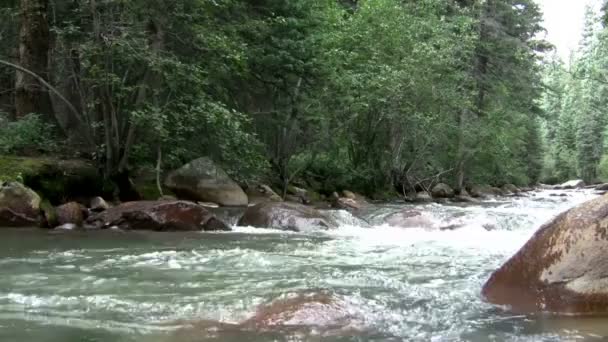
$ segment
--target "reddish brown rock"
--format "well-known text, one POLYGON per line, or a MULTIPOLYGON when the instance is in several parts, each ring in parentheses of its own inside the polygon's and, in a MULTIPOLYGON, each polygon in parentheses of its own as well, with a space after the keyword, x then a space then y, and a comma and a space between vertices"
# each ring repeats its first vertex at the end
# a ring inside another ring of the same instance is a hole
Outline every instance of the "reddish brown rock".
POLYGON ((353 314, 344 301, 341 300, 327 291, 318 291, 316 292, 305 292, 289 294, 259 307, 254 316, 242 323, 243 326, 248 326, 260 330, 264 330, 282 326, 302 326, 340 329, 347 328, 356 328, 361 325, 360 319, 353 314))
POLYGON ((57 207, 55 211, 56 217, 57 225, 74 224, 78 226, 82 225, 84 221, 88 215, 88 211, 86 207, 78 203, 74 202, 70 202, 57 207))
POLYGON ((199 231, 230 230, 230 228, 220 221, 211 213, 203 207, 195 203, 184 201, 138 201, 136 202, 127 202, 98 214, 92 216, 85 222, 92 228, 107 228, 115 226, 125 229, 138 230, 171 231, 199 231))
POLYGON ((520 313, 549 312, 563 314, 608 314, 608 195, 589 202, 560 215, 545 225, 528 241, 524 247, 491 276, 483 288, 483 296, 491 303, 509 306, 511 310, 520 313))
POLYGON ((337 228, 337 224, 334 220, 315 209, 300 204, 287 202, 266 202, 248 208, 245 212, 243 216, 239 221, 238 225, 243 226, 250 226, 258 228, 269 228, 300 232, 304 232, 337 228))

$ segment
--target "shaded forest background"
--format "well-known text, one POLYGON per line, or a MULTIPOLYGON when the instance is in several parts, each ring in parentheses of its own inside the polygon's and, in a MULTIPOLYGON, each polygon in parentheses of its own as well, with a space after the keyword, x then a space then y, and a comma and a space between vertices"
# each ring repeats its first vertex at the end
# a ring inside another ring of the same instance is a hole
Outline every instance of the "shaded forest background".
POLYGON ((608 154, 605 149, 608 72, 608 33, 599 14, 588 11, 585 34, 578 50, 567 63, 554 56, 551 45, 542 40, 542 15, 533 0, 298 0, 175 0, 3 0, 0 9, 0 154, 92 159, 104 178, 118 183, 143 170, 167 171, 204 154, 218 161, 241 183, 264 181, 283 189, 295 182, 326 193, 347 188, 377 197, 397 192, 405 194, 442 180, 460 190, 469 184, 531 184, 581 178, 589 182, 608 180, 608 154))

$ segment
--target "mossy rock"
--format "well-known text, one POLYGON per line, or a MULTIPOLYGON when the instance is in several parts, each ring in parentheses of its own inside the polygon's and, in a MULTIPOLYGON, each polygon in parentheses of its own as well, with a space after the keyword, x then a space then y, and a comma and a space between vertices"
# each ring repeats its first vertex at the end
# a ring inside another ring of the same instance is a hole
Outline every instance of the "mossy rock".
POLYGON ((104 182, 97 169, 90 163, 84 160, 63 160, 51 158, 35 158, 0 156, 0 179, 7 181, 13 180, 21 182, 38 193, 43 198, 56 205, 72 200, 84 199, 104 194, 104 182))

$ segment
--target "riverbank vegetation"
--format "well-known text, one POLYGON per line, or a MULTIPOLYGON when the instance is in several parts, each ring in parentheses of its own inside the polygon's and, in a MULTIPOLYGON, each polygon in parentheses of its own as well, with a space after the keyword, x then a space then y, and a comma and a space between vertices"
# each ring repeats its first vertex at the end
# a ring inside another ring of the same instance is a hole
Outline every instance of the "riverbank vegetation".
POLYGON ((432 0, 410 1, 386 0, 264 0, 250 1, 228 0, 80 0, 56 2, 45 0, 11 0, 0 3, 0 154, 29 156, 50 155, 91 160, 105 179, 121 188, 130 187, 129 179, 145 170, 162 174, 202 155, 218 161, 238 183, 268 182, 284 193, 293 182, 326 194, 346 188, 374 196, 412 192, 442 181, 459 190, 472 183, 530 185, 542 181, 562 181, 579 176, 591 181, 608 176, 608 158, 604 154, 606 58, 605 33, 600 24, 589 24, 579 53, 568 66, 556 60, 543 61, 552 48, 542 37, 542 15, 533 0, 432 0))

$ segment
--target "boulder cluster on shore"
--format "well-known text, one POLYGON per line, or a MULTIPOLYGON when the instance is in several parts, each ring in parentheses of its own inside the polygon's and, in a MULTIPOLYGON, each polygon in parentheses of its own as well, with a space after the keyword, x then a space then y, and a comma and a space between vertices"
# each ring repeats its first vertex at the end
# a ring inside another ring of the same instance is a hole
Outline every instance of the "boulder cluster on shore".
MULTIPOLYGON (((39 227, 66 229, 106 229, 172 231, 223 231, 232 229, 214 215, 214 208, 225 206, 245 208, 238 225, 296 231, 324 230, 337 228, 338 224, 318 208, 331 208, 342 209, 357 213, 370 205, 370 201, 362 195, 346 190, 321 199, 305 189, 291 186, 283 198, 266 184, 249 185, 244 189, 209 158, 201 157, 167 174, 164 186, 176 196, 163 196, 155 200, 111 203, 98 196, 63 202, 54 207, 45 197, 49 196, 45 191, 41 195, 21 183, 13 181, 2 182, 0 188, 0 227, 39 227)), ((533 188, 519 188, 512 184, 506 184, 499 188, 487 185, 473 185, 464 190, 457 192, 446 183, 438 183, 427 190, 411 194, 404 199, 408 202, 477 202, 485 198, 497 196, 521 196, 533 188)), ((422 213, 410 209, 387 218, 387 224, 404 228, 417 226, 433 227, 431 220, 422 213)), ((555 189, 572 189, 585 187, 584 182, 575 180, 550 188, 555 189)), ((608 185, 600 185, 596 190, 606 191, 608 185)), ((55 177, 62 177, 54 172, 55 177)))

